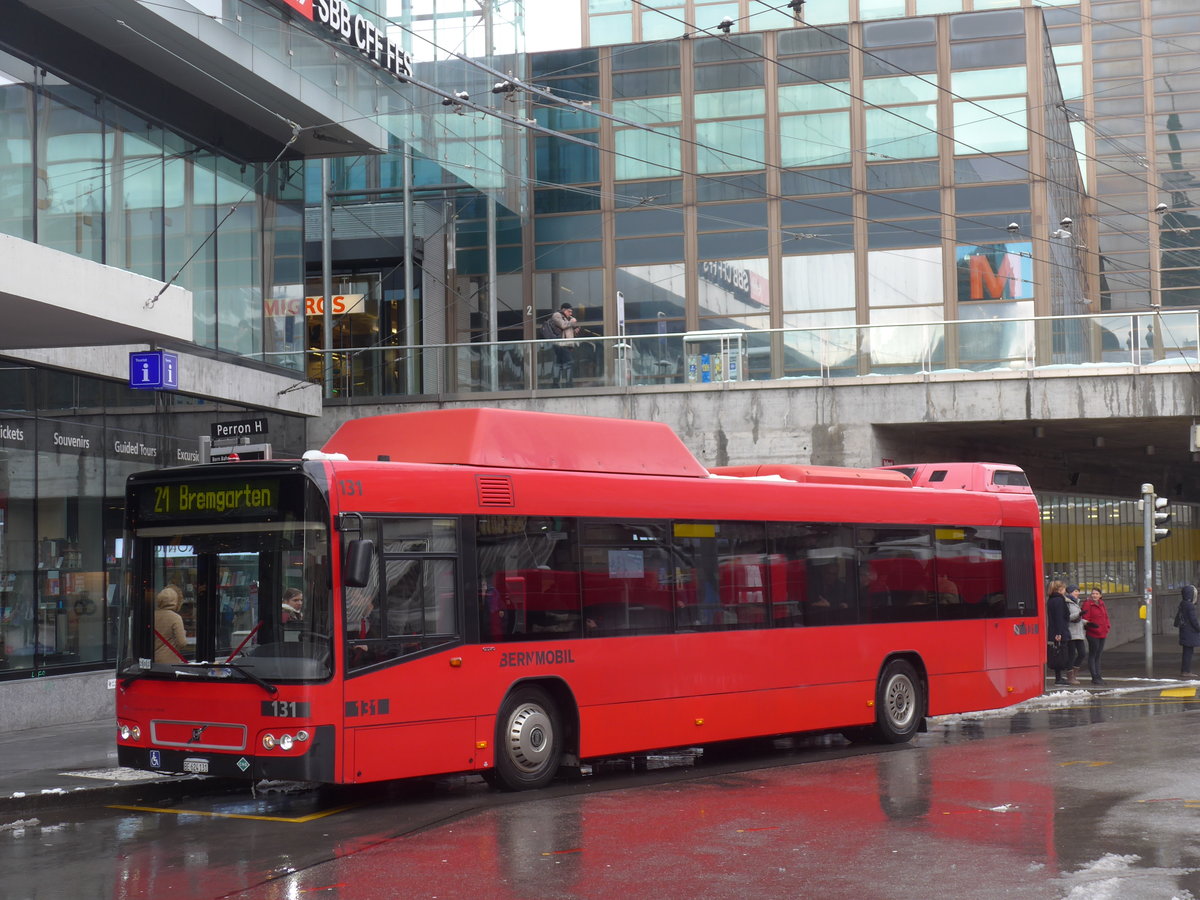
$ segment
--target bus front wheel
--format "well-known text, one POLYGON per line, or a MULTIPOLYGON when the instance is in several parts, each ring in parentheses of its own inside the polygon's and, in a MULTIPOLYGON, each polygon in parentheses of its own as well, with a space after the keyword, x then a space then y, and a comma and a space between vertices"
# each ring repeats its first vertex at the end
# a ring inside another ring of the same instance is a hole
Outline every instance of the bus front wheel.
POLYGON ((896 659, 886 666, 878 682, 876 697, 876 723, 873 736, 880 743, 903 743, 909 741, 917 732, 921 724, 925 704, 921 681, 914 668, 908 661, 896 659))
POLYGON ((562 755, 562 730, 556 704, 545 691, 537 687, 525 687, 514 691, 502 706, 497 722, 495 765, 488 780, 493 786, 512 791, 540 788, 550 783, 557 773, 562 755))

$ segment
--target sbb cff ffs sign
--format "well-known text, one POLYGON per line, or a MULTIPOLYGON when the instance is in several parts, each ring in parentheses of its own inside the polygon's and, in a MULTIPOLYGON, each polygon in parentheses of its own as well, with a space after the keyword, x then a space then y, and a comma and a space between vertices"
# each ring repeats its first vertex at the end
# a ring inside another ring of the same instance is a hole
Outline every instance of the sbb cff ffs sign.
POLYGON ((312 3, 308 0, 283 0, 283 2, 309 20, 313 19, 312 3))
POLYGON ((356 48, 373 63, 401 79, 410 79, 413 71, 412 55, 387 37, 384 30, 365 17, 351 10, 352 4, 346 0, 281 0, 288 6, 306 18, 324 26, 337 35, 346 43, 356 48))

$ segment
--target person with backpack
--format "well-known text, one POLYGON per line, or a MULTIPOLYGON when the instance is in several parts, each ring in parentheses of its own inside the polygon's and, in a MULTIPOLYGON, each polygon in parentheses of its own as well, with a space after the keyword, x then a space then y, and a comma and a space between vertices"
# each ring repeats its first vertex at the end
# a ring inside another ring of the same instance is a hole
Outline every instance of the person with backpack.
POLYGON ((578 345, 576 341, 580 328, 570 303, 563 303, 558 310, 550 316, 543 325, 543 337, 555 341, 552 347, 554 354, 553 387, 573 387, 574 348, 578 345))

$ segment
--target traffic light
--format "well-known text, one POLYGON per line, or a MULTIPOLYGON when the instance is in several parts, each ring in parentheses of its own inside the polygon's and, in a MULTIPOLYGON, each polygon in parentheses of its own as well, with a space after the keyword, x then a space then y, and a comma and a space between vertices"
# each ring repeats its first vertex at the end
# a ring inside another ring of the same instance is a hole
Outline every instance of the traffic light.
POLYGON ((1171 532, 1169 528, 1164 527, 1171 519, 1172 512, 1166 508, 1169 502, 1166 497, 1155 496, 1153 504, 1153 539, 1155 543, 1170 536, 1171 532))

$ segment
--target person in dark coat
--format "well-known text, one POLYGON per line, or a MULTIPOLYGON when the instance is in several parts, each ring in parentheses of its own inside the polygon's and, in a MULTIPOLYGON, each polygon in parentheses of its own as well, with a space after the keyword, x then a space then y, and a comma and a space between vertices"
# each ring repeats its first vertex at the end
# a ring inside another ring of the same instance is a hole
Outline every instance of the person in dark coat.
POLYGON ((1181 599, 1175 621, 1179 631, 1179 642, 1182 648, 1181 677, 1194 677, 1192 670, 1192 660, 1195 647, 1200 645, 1200 619, 1197 615, 1196 602, 1196 587, 1186 583, 1181 590, 1181 599))
MULTIPOLYGON (((1046 604, 1047 618, 1047 643, 1063 646, 1070 643, 1069 614, 1065 594, 1065 584, 1058 580, 1050 582, 1046 604)), ((1070 684, 1063 674, 1064 668, 1055 668, 1055 684, 1061 685, 1070 684)), ((1064 658, 1069 654, 1065 651, 1060 655, 1064 658)))
POLYGON ((1085 628, 1088 647, 1088 661, 1093 685, 1104 685, 1105 683, 1101 675, 1101 657, 1110 628, 1110 619, 1101 591, 1097 588, 1092 588, 1089 597, 1082 602, 1082 616, 1085 628))

